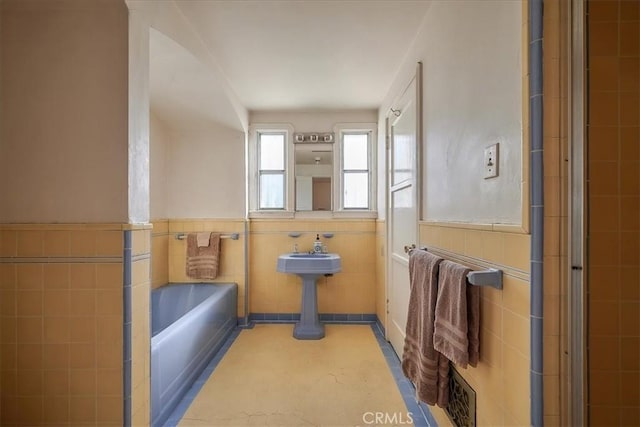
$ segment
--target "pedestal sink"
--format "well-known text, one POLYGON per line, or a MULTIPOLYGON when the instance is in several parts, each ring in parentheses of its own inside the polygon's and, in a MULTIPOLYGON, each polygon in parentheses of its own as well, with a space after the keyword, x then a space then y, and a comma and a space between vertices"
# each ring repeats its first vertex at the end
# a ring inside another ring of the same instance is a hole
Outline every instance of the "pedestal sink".
POLYGON ((325 336, 324 326, 319 320, 317 308, 317 291, 316 282, 319 277, 323 275, 336 273, 341 271, 341 257, 337 254, 330 254, 316 253, 310 254, 294 253, 279 255, 277 266, 277 272, 296 274, 301 278, 303 283, 301 311, 300 321, 295 325, 293 335, 296 339, 321 339, 325 336))

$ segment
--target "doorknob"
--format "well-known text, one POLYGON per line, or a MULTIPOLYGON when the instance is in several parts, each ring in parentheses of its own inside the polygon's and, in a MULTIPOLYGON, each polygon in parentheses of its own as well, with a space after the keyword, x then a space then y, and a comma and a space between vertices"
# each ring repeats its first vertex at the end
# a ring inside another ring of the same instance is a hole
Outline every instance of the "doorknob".
POLYGON ((416 245, 414 244, 410 244, 412 245, 406 245, 404 246, 404 250, 406 254, 410 254, 410 252, 416 248, 416 245))

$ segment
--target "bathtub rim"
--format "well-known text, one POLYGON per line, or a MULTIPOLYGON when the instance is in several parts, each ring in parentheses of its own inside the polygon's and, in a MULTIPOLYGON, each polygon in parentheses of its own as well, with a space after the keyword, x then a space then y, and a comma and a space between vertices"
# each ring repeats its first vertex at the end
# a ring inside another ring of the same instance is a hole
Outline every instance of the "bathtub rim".
MULTIPOLYGON (((168 329, 172 325, 181 321, 179 320, 200 307, 200 310, 205 310, 202 305, 211 298, 219 299, 224 296, 224 292, 214 292, 192 307, 168 325, 166 326, 154 335, 152 330, 151 329, 150 343, 151 347, 153 347, 154 341, 168 329)), ((238 293, 238 285, 234 282, 222 282, 218 283, 194 282, 195 283, 187 282, 183 283, 177 282, 175 283, 171 283, 154 289, 150 292, 156 292, 171 285, 175 288, 181 286, 190 285, 207 286, 212 285, 212 287, 229 288, 235 287, 236 291, 236 300, 238 293)), ((153 304, 151 304, 150 314, 151 328, 153 327, 153 304)), ((237 317, 237 306, 236 308, 236 319, 237 317)))

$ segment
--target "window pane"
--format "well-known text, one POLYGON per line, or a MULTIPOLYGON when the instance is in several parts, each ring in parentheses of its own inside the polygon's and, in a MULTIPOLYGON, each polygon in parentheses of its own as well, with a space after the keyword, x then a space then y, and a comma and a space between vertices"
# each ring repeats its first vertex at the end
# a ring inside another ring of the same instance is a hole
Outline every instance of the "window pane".
POLYGON ((343 185, 344 191, 344 209, 357 208, 368 209, 368 196, 369 192, 368 183, 368 172, 344 172, 344 181, 343 185))
POLYGON ((413 166, 415 162, 415 147, 416 143, 413 135, 398 133, 393 133, 393 154, 392 152, 393 163, 392 184, 397 184, 403 181, 411 179, 413 175, 413 166))
POLYGON ((284 209, 284 174, 260 174, 260 199, 259 203, 260 209, 284 209))
POLYGON ((284 170, 284 144, 285 138, 284 134, 260 134, 260 161, 259 170, 284 170))
POLYGON ((345 134, 343 142, 343 169, 348 170, 368 170, 368 134, 345 134))

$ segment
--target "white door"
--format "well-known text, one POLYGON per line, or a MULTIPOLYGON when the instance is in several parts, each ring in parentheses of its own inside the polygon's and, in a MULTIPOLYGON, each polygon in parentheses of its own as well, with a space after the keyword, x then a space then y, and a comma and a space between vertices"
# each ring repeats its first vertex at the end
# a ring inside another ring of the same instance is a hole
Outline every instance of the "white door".
POLYGON ((409 283, 408 256, 404 248, 418 242, 418 224, 419 152, 418 148, 419 124, 419 97, 421 68, 419 65, 416 75, 388 115, 389 131, 389 168, 388 183, 389 187, 388 208, 388 263, 389 269, 387 295, 388 296, 387 337, 397 354, 401 359, 403 350, 410 289, 409 283))

